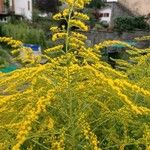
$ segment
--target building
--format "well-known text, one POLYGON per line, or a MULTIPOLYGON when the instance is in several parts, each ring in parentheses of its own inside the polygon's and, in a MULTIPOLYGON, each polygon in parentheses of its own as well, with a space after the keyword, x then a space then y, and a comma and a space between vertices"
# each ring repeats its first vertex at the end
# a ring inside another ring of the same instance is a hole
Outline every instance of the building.
POLYGON ((146 15, 150 13, 150 0, 118 0, 118 2, 129 9, 136 15, 146 15))
POLYGON ((26 19, 31 20, 32 18, 32 0, 8 0, 10 1, 6 0, 8 1, 4 0, 0 0, 0 21, 3 22, 7 22, 10 17, 11 16, 15 16, 22 17, 26 19))
POLYGON ((15 16, 16 15, 20 15, 24 17, 29 20, 33 19, 32 18, 32 0, 10 0, 10 9, 11 7, 14 11, 15 16))
POLYGON ((119 3, 130 10, 131 12, 132 10, 132 13, 136 16, 141 16, 139 15, 144 16, 142 15, 147 16, 149 17, 148 22, 150 25, 150 0, 118 0, 119 3))
POLYGON ((0 21, 1 21, 5 22, 6 20, 6 12, 7 12, 4 2, 4 0, 0 0, 0 21))
POLYGON ((3 11, 3 0, 0 0, 0 13, 4 12, 3 11))
POLYGON ((110 6, 106 6, 108 7, 103 8, 98 11, 98 14, 100 22, 102 22, 102 23, 110 25, 112 14, 112 8, 110 6))
POLYGON ((119 3, 115 0, 109 0, 105 3, 105 7, 101 8, 103 9, 98 10, 99 21, 105 24, 107 24, 110 26, 108 27, 113 27, 114 25, 114 21, 117 17, 128 16, 133 16, 133 13, 125 7, 119 3))

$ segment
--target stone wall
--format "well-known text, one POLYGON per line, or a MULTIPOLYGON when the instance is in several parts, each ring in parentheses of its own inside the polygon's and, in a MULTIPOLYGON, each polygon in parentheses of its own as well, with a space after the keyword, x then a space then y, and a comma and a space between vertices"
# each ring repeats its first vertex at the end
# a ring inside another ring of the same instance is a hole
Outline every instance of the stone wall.
POLYGON ((114 26, 114 22, 117 17, 129 16, 133 16, 132 12, 128 9, 122 5, 119 4, 121 3, 115 2, 110 2, 107 4, 111 5, 112 9, 112 11, 111 24, 110 22, 111 26, 109 26, 113 28, 114 26))
MULTIPOLYGON (((146 36, 150 35, 150 31, 141 31, 131 32, 133 33, 124 32, 124 33, 120 35, 116 32, 100 31, 89 31, 91 32, 87 32, 86 34, 88 38, 87 43, 88 45, 92 45, 102 42, 106 40, 118 40, 127 41, 132 40, 137 37, 146 36)), ((139 42, 141 43, 137 46, 142 47, 146 47, 150 46, 150 41, 146 42, 139 42)))

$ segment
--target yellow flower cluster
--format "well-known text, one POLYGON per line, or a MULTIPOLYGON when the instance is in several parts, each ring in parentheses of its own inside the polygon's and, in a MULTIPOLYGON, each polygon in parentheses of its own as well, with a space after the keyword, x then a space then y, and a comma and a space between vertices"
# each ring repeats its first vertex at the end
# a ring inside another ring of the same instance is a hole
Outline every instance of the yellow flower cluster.
POLYGON ((124 80, 116 80, 116 84, 117 82, 118 86, 121 85, 123 86, 121 87, 125 89, 126 88, 130 89, 135 92, 138 93, 140 93, 146 96, 150 96, 150 91, 144 90, 143 88, 139 87, 138 86, 134 84, 134 85, 124 80))
POLYGON ((85 5, 90 3, 91 0, 76 0, 74 6, 75 4, 75 7, 79 9, 83 9, 85 5))
POLYGON ((53 32, 59 32, 60 30, 58 27, 54 26, 55 27, 52 27, 49 29, 53 32))
POLYGON ((13 48, 17 48, 21 46, 22 46, 23 43, 22 42, 17 40, 13 40, 12 38, 6 37, 0 37, 0 42, 5 43, 6 43, 13 48))
POLYGON ((69 42, 69 45, 70 49, 77 49, 81 46, 74 43, 69 42))
MULTIPOLYGON (((44 111, 46 111, 46 107, 49 103, 50 104, 51 101, 49 100, 53 99, 54 93, 53 95, 53 90, 49 90, 51 91, 48 91, 48 93, 47 97, 44 97, 38 100, 37 105, 36 103, 36 108, 34 108, 31 110, 30 110, 29 114, 25 120, 26 121, 22 122, 22 124, 16 138, 17 144, 13 146, 12 150, 20 150, 20 146, 23 144, 26 139, 26 137, 28 134, 32 129, 31 125, 34 121, 38 119, 40 113, 44 111)), ((52 123, 53 125, 53 122, 52 123)))
POLYGON ((71 10, 67 9, 64 9, 62 13, 63 17, 67 17, 69 15, 69 11, 71 10))
MULTIPOLYGON (((85 4, 87 4, 91 1, 89 0, 60 0, 63 2, 67 4, 67 8, 62 11, 62 12, 57 14, 53 16, 53 19, 58 20, 59 20, 63 19, 67 21, 67 28, 66 30, 64 26, 62 26, 62 29, 56 27, 52 27, 51 29, 54 33, 52 37, 52 41, 55 41, 60 39, 63 44, 65 45, 65 49, 64 51, 65 53, 73 51, 75 51, 80 48, 84 46, 85 46, 84 41, 88 38, 80 33, 75 32, 71 32, 71 28, 73 27, 77 27, 81 30, 83 31, 87 31, 88 30, 88 26, 86 26, 84 22, 80 21, 81 20, 88 20, 89 18, 87 15, 76 11, 83 8, 85 4)), ((56 47, 53 49, 49 49, 49 51, 51 51, 55 50, 60 47, 56 47)), ((48 59, 50 60, 49 57, 48 59)))
POLYGON ((52 37, 52 41, 55 41, 59 39, 63 39, 66 38, 67 34, 65 33, 55 33, 52 37))
MULTIPOLYGON (((60 57, 54 61, 56 63, 52 64, 41 65, 37 67, 26 68, 14 73, 7 76, 7 78, 3 75, 0 81, 0 88, 5 86, 7 82, 9 86, 7 92, 18 88, 18 85, 27 85, 26 79, 30 84, 29 88, 33 88, 23 100, 20 96, 24 93, 19 92, 20 95, 15 94, 10 96, 5 94, 0 96, 1 101, 6 100, 3 104, 2 111, 6 112, 7 108, 5 104, 8 106, 12 107, 12 102, 13 104, 16 99, 15 103, 18 107, 18 103, 23 103, 27 98, 27 102, 35 102, 37 106, 30 106, 23 107, 23 113, 21 110, 21 114, 28 114, 22 118, 24 118, 19 125, 19 132, 17 135, 17 139, 12 143, 17 142, 13 149, 19 149, 20 145, 22 145, 31 131, 39 116, 45 109, 45 103, 51 102, 51 95, 49 94, 45 97, 41 95, 46 95, 47 91, 55 86, 59 86, 55 91, 51 91, 51 93, 58 92, 58 99, 51 108, 61 109, 65 115, 66 108, 68 109, 68 98, 69 94, 80 97, 73 97, 73 102, 78 103, 78 101, 85 103, 88 106, 86 99, 90 99, 91 101, 90 105, 96 102, 103 107, 100 111, 104 114, 102 110, 105 106, 107 111, 111 112, 105 103, 98 96, 104 93, 107 100, 107 93, 109 93, 108 97, 111 99, 115 98, 125 103, 124 108, 131 108, 131 111, 136 112, 136 114, 143 114, 149 115, 150 111, 147 107, 140 107, 133 103, 130 97, 130 93, 125 95, 126 89, 128 92, 133 91, 140 92, 139 89, 133 85, 134 89, 130 87, 126 86, 127 80, 124 84, 124 80, 118 79, 118 83, 114 78, 119 78, 124 77, 119 71, 118 75, 115 70, 113 70, 100 61, 96 60, 97 57, 92 49, 85 50, 86 58, 91 57, 89 58, 95 59, 94 65, 87 65, 81 66, 74 62, 75 54, 69 53, 60 57), (59 99, 66 91, 68 84, 72 89, 64 97, 59 99), (109 74, 113 74, 113 77, 109 77, 104 74, 109 74), (51 81, 50 79, 54 80, 53 86, 51 85, 51 81), (69 62, 70 59, 72 61, 69 63, 63 63, 64 61, 69 62), (16 85, 11 86, 14 81, 16 85), (63 103, 67 104, 65 109, 63 103), (42 91, 42 93, 38 87, 41 87, 42 91), (89 91, 94 95, 88 93, 89 91), (104 70, 100 70, 102 67, 104 70), (35 95, 39 93, 37 97, 35 95), (96 100, 96 95, 98 97, 96 100), (10 101, 10 103, 7 102, 10 101)), ((87 146, 93 147, 91 149, 99 150, 99 142, 96 136, 92 131, 92 129, 87 122, 87 124, 83 124, 82 133, 86 139, 87 146)), ((48 148, 59 149, 61 150, 66 148, 70 149, 66 143, 67 139, 64 144, 64 138, 68 138, 66 137, 57 139, 52 142, 52 140, 48 139, 50 144, 47 146, 48 148)), ((44 121, 46 127, 50 130, 54 127, 54 120, 48 117, 46 122, 44 121)), ((76 104, 77 110, 77 113, 75 108, 72 116, 78 117, 78 113, 80 110, 76 104), (77 116, 74 115, 76 112, 77 116)), ((141 93, 146 95, 147 97, 148 93, 143 88, 141 93)), ((49 110, 46 114, 52 115, 56 115, 49 110)), ((14 125, 11 129, 16 133, 15 129, 15 124, 11 124, 14 125)), ((67 115, 70 122, 70 110, 67 115)), ((3 128, 7 128, 11 126, 3 125, 3 128)), ((56 125, 59 120, 59 116, 56 120, 56 125)), ((89 111, 85 111, 87 117, 89 111)), ((92 111, 91 107, 87 107, 92 111)), ((39 125, 42 126, 43 122, 39 125)), ((82 103, 78 104, 82 106, 82 103)), ((118 112, 122 114, 122 111, 118 112)), ((35 133, 38 133, 37 129, 35 133)), ((0 115, 3 116, 2 112, 0 115)), ((69 129, 62 123, 66 128, 69 129)), ((92 113, 89 114, 92 115, 92 113)))
POLYGON ((76 32, 71 32, 71 36, 72 36, 81 40, 83 40, 83 41, 87 39, 88 38, 84 35, 80 33, 76 32))
POLYGON ((88 68, 93 70, 94 71, 97 78, 101 78, 103 82, 106 82, 115 92, 116 90, 116 93, 121 100, 129 106, 134 113, 142 115, 143 114, 147 114, 148 111, 147 110, 146 108, 145 110, 147 111, 142 111, 145 109, 140 110, 142 109, 141 108, 135 105, 132 101, 132 100, 129 99, 128 96, 122 93, 122 90, 119 86, 115 85, 115 83, 112 79, 108 78, 105 77, 105 75, 99 72, 98 72, 92 67, 88 65, 89 66, 85 66, 88 68))
POLYGON ((55 150, 64 150, 65 149, 64 142, 64 131, 61 131, 61 133, 57 139, 56 140, 56 137, 52 143, 52 148, 50 149, 55 150))
POLYGON ((71 19, 69 22, 71 26, 75 26, 79 28, 83 31, 88 31, 88 26, 85 25, 82 21, 74 19, 71 19))
POLYGON ((32 64, 36 64, 40 63, 41 59, 41 56, 35 56, 33 53, 32 49, 30 48, 23 47, 23 43, 22 42, 17 40, 13 40, 12 38, 4 37, 0 37, 0 42, 1 42, 5 43, 13 48, 16 48, 14 49, 10 52, 14 55, 15 54, 17 54, 16 58, 14 60, 20 61, 24 64, 26 63, 30 64, 28 63, 32 64))
POLYGON ((100 69, 104 69, 104 71, 110 72, 118 77, 123 78, 125 78, 126 80, 127 76, 127 75, 122 73, 122 72, 117 71, 113 69, 108 66, 101 64, 96 64, 93 66, 99 70, 100 69))
POLYGON ((45 123, 46 124, 47 124, 48 129, 52 130, 51 129, 54 127, 54 120, 52 118, 48 117, 45 123))
POLYGON ((95 47, 95 49, 99 50, 105 48, 105 47, 109 47, 117 44, 120 45, 124 46, 130 49, 137 51, 139 51, 139 49, 130 45, 126 43, 121 41, 113 40, 112 41, 108 40, 109 41, 105 41, 101 43, 97 44, 93 47, 95 47))
POLYGON ((47 54, 47 52, 60 51, 63 49, 63 45, 59 45, 55 46, 51 48, 46 49, 45 51, 47 54))
POLYGON ((72 43, 82 46, 86 44, 80 40, 78 40, 78 39, 74 37, 70 37, 69 40, 70 43, 72 43))
POLYGON ((91 0, 60 0, 63 2, 67 4, 69 6, 67 7, 72 7, 72 6, 78 9, 83 9, 85 5, 90 3, 91 0))
MULTIPOLYGON (((101 56, 99 56, 99 49, 116 44, 121 44, 133 50, 139 50, 123 42, 117 41, 106 41, 95 46, 95 49, 91 48, 86 48, 84 41, 88 38, 80 33, 71 31, 71 26, 76 26, 85 31, 87 31, 87 27, 84 23, 72 18, 75 16, 80 19, 86 20, 88 18, 77 12, 77 8, 81 8, 90 0, 61 0, 67 3, 69 8, 54 17, 57 20, 70 15, 71 19, 68 23, 68 29, 63 31, 56 27, 52 27, 51 30, 55 33, 52 38, 55 41, 61 39, 60 44, 46 50, 47 53, 52 52, 50 56, 45 56, 50 62, 46 64, 19 69, 9 74, 0 74, 0 129, 1 133, 0 138, 2 142, 0 144, 0 149, 7 149, 18 150, 24 147, 28 149, 50 149, 55 150, 74 149, 79 148, 87 150, 90 149, 97 150, 106 149, 114 143, 122 148, 127 145, 130 141, 130 138, 127 144, 124 137, 119 139, 120 135, 116 131, 120 125, 123 125, 122 131, 126 132, 125 126, 129 126, 140 122, 142 127, 144 125, 150 126, 143 119, 137 120, 137 115, 149 115, 150 111, 149 106, 144 104, 140 105, 137 100, 132 99, 138 94, 145 100, 149 100, 150 94, 149 90, 140 87, 130 81, 127 76, 128 74, 117 71, 113 69, 107 64, 101 61, 101 56), (96 132, 104 128, 102 136, 96 132), (101 141, 105 140, 109 142, 106 146, 101 141), (58 51, 63 51, 63 47, 67 50, 57 55, 58 51), (110 136, 108 133, 107 127, 109 126, 109 132, 113 131, 110 136), (117 139, 116 141, 112 138, 112 133, 117 139), (7 136, 9 132, 14 137, 7 136), (108 126, 104 125, 108 122, 108 126), (120 143, 116 143, 120 140, 120 143)), ((36 62, 32 54, 32 50, 21 47, 13 51, 14 54, 20 54, 18 59, 22 58, 24 63, 28 62, 32 63, 36 62)), ((145 56, 138 62, 140 63, 149 57, 149 55, 145 56)), ((143 133, 142 141, 146 141, 144 144, 146 145, 147 139, 143 133)), ((131 141, 133 142, 134 138, 131 141)))
POLYGON ((97 136, 91 131, 90 126, 87 122, 85 122, 83 128, 83 136, 84 134, 86 141, 87 139, 92 147, 91 148, 91 149, 96 150, 101 150, 98 146, 99 143, 97 139, 97 136))
POLYGON ((62 14, 60 13, 58 13, 54 15, 53 18, 54 20, 58 20, 62 19, 62 14))
POLYGON ((75 0, 67 0, 63 1, 65 2, 70 6, 72 6, 74 4, 75 0))
POLYGON ((89 19, 88 15, 78 12, 74 12, 74 14, 73 18, 78 19, 85 20, 89 20, 89 19))
POLYGON ((84 63, 88 63, 88 62, 96 64, 97 63, 99 63, 100 59, 99 60, 99 55, 97 55, 97 54, 93 52, 94 51, 90 49, 86 49, 86 48, 82 46, 83 47, 80 47, 78 54, 80 56, 84 58, 84 63))
POLYGON ((135 40, 140 41, 150 40, 150 36, 145 36, 141 37, 135 38, 135 40))
POLYGON ((41 60, 41 56, 38 56, 34 55, 34 54, 31 48, 21 47, 21 48, 13 50, 12 53, 13 54, 19 53, 18 54, 18 56, 13 60, 21 61, 21 63, 26 64, 26 63, 29 64, 39 64, 41 60))

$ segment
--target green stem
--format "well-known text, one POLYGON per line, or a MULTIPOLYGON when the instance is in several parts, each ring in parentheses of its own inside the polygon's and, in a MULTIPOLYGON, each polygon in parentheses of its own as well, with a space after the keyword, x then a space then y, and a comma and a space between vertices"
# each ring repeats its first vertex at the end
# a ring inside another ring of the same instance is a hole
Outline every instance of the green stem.
MULTIPOLYGON (((69 65, 67 65, 67 74, 68 86, 67 84, 68 91, 69 107, 69 117, 68 124, 69 122, 68 127, 70 128, 68 128, 70 131, 71 140, 70 141, 72 148, 72 150, 76 149, 76 143, 75 134, 76 136, 75 129, 75 121, 74 114, 73 105, 72 90, 70 85, 71 81, 70 76, 69 65)), ((66 54, 69 50, 69 45, 70 29, 71 27, 70 22, 74 8, 74 5, 76 0, 74 0, 74 2, 70 8, 69 13, 68 19, 67 22, 68 23, 67 28, 67 32, 65 44, 66 48, 65 47, 65 52, 66 54)))
POLYGON ((71 85, 71 80, 70 75, 69 66, 67 66, 67 74, 68 86, 67 84, 68 92, 67 90, 68 94, 69 109, 68 113, 69 111, 69 114, 68 127, 71 138, 70 141, 72 149, 73 150, 77 149, 76 148, 76 139, 75 135, 76 137, 75 124, 75 119, 74 115, 75 111, 74 113, 75 110, 73 109, 74 105, 74 101, 72 93, 73 91, 71 85))
POLYGON ((72 5, 69 12, 69 16, 67 22, 68 23, 67 27, 67 31, 66 34, 67 32, 65 45, 66 46, 65 53, 67 53, 69 48, 69 41, 70 27, 70 21, 73 10, 74 6, 74 4, 72 4, 72 5))

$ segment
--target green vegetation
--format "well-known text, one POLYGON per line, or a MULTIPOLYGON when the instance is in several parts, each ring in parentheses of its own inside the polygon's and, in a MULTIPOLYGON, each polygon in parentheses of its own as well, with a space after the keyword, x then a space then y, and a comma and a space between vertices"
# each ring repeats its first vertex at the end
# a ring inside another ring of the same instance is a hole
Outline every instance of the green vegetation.
MULTIPOLYGON (((39 56, 33 55, 32 50, 22 46, 22 42, 5 37, 0 37, 0 43, 7 45, 13 49, 11 52, 16 56, 15 59, 24 63, 22 68, 10 73, 0 73, 0 150, 150 150, 150 48, 144 49, 137 48, 124 42, 107 40, 97 44, 90 48, 86 44, 87 37, 82 33, 88 31, 88 26, 84 23, 90 18, 85 14, 80 12, 90 0, 65 0, 69 7, 52 17, 57 21, 65 18, 67 22, 67 28, 60 26, 51 26, 53 46, 45 50, 45 55, 39 56), (116 70, 102 60, 102 51, 106 47, 127 47, 129 56, 128 60, 117 60, 116 64, 121 68, 116 70), (47 64, 39 64, 42 57, 47 59, 47 64), (72 27, 77 27, 81 30, 72 31, 72 27)), ((144 37, 136 40, 150 39, 150 37, 144 37)), ((21 34, 17 34, 18 38, 23 38, 21 34)), ((37 34, 35 37, 31 37, 27 40, 33 40, 30 38, 36 38, 37 34)), ((30 29, 25 26, 21 29, 30 29)), ((9 35, 9 30, 4 31, 9 35)), ((11 34, 16 32, 11 30, 11 34)), ((28 30, 23 31, 28 33, 28 30)))
POLYGON ((2 68, 8 65, 10 64, 8 63, 12 62, 10 60, 10 56, 8 52, 1 47, 0 48, 0 68, 2 68))
POLYGON ((105 6, 104 1, 102 0, 92 0, 90 4, 89 3, 88 7, 97 9, 98 8, 99 9, 104 6, 105 6))
POLYGON ((18 23, 12 24, 13 23, 3 24, 1 26, 1 36, 6 36, 11 37, 15 39, 20 40, 25 43, 34 44, 38 44, 42 46, 42 47, 46 47, 46 39, 44 31, 40 29, 38 30, 39 29, 35 29, 31 26, 30 28, 30 25, 26 23, 20 22, 16 22, 18 23))
POLYGON ((115 19, 115 28, 117 31, 121 33, 125 31, 126 33, 126 31, 130 31, 130 32, 135 30, 138 29, 145 30, 149 29, 149 25, 146 23, 145 18, 144 16, 139 16, 141 17, 119 17, 115 19))

